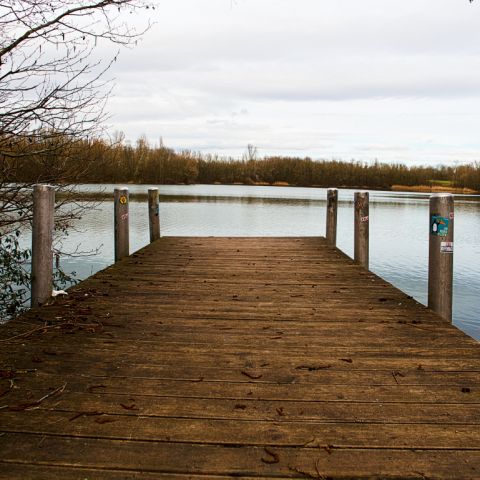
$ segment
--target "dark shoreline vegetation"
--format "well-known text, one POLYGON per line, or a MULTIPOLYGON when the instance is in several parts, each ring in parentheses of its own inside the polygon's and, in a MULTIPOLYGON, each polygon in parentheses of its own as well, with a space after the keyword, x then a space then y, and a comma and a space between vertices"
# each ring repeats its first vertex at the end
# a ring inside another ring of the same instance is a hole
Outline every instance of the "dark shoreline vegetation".
POLYGON ((18 157, 13 151, 2 158, 3 162, 14 163, 18 181, 31 182, 34 177, 39 182, 49 182, 51 177, 59 178, 63 169, 70 177, 74 171, 77 183, 144 184, 213 184, 278 185, 306 187, 350 187, 388 190, 445 191, 454 190, 458 193, 462 193, 461 189, 468 189, 471 193, 480 191, 480 161, 466 165, 408 166, 401 164, 375 162, 370 164, 359 161, 332 160, 274 156, 259 158, 254 148, 250 144, 245 155, 239 159, 184 150, 178 153, 164 146, 151 146, 143 135, 134 146, 98 139, 59 143, 59 148, 42 149, 37 140, 34 147, 38 152, 30 152, 28 139, 15 143, 15 148, 19 153, 18 157), (37 162, 27 161, 32 154, 39 157, 37 162), (65 153, 65 147, 73 151, 65 153))

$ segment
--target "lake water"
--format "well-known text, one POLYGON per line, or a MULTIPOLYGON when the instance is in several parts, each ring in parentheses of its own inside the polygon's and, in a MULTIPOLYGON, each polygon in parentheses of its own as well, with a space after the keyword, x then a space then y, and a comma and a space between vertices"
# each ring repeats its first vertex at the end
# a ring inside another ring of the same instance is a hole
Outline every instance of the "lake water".
MULTIPOLYGON (((325 236, 327 189, 261 186, 183 185, 179 186, 160 186, 161 236, 325 236)), ((429 194, 370 191, 370 269, 423 304, 427 303, 429 217, 429 194)), ((477 291, 480 280, 480 196, 455 195, 455 234, 453 324, 480 341, 480 296, 477 291)), ((67 273, 75 269, 78 278, 82 279, 113 263, 114 253, 113 218, 113 200, 102 202, 97 210, 80 219, 77 232, 72 232, 64 241, 66 247, 87 250, 103 245, 98 255, 77 259, 61 259, 62 266, 67 273)), ((129 185, 130 196, 130 249, 132 253, 149 242, 147 199, 148 188, 156 185, 129 185)), ((337 247, 353 258, 353 190, 341 189, 339 195, 337 247)), ((100 191, 113 192, 115 185, 83 185, 81 190, 93 192, 100 191)))

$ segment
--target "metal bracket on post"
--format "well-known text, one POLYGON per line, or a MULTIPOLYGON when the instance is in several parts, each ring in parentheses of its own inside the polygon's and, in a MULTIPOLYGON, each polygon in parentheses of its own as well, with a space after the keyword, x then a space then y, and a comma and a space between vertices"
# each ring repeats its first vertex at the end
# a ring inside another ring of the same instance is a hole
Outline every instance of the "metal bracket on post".
POLYGON ((129 255, 129 189, 124 187, 117 187, 114 191, 114 215, 115 255, 115 262, 119 261, 129 255))
POLYGON ((453 291, 453 252, 454 230, 454 198, 452 194, 442 193, 430 195, 429 208, 429 256, 428 279, 428 307, 447 320, 452 321, 453 291))
POLYGON ((327 190, 327 202, 326 225, 326 239, 330 241, 334 245, 336 245, 337 229, 337 221, 338 199, 338 190, 335 188, 331 188, 327 190))
POLYGON ((53 247, 54 217, 55 187, 48 185, 35 185, 33 193, 33 211, 32 234, 32 257, 31 280, 31 306, 35 307, 42 303, 52 295, 53 272, 53 247))
POLYGON ((148 189, 148 201, 149 221, 150 239, 150 243, 151 243, 160 238, 160 226, 159 203, 159 192, 158 188, 152 187, 148 189))
POLYGON ((354 192, 354 259, 360 263, 366 268, 369 268, 369 192, 354 192))

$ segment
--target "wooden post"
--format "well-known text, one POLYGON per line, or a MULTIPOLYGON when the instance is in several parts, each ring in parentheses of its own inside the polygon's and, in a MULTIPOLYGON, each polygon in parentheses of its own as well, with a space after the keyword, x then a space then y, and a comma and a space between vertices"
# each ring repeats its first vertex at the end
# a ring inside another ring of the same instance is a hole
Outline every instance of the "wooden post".
POLYGON ((452 194, 444 193, 430 195, 429 210, 429 257, 428 280, 428 307, 446 319, 452 322, 453 282, 453 252, 454 230, 454 198, 452 194))
POLYGON ((334 245, 336 245, 337 229, 338 191, 336 188, 331 188, 327 190, 327 203, 326 226, 326 239, 330 241, 334 245))
POLYGON ((114 191, 114 220, 115 242, 115 262, 120 260, 129 255, 129 192, 128 188, 122 187, 117 187, 114 191))
POLYGON ((367 269, 369 266, 369 196, 368 192, 354 192, 354 259, 360 263, 367 269))
POLYGON ((158 188, 152 187, 148 189, 148 201, 149 221, 150 239, 150 243, 151 243, 160 238, 160 226, 159 203, 159 192, 158 188))
POLYGON ((32 241, 31 294, 31 306, 35 307, 42 303, 52 295, 53 274, 53 253, 52 249, 53 245, 54 217, 55 187, 48 185, 35 185, 33 193, 33 208, 32 241))

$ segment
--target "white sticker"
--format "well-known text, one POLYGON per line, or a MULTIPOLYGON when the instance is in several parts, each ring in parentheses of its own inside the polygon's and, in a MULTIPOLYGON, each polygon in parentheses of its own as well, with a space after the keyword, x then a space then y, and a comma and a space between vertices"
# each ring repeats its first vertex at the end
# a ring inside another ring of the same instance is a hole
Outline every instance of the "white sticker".
POLYGON ((369 216, 364 216, 366 217, 361 217, 361 221, 364 222, 369 220, 369 216))
POLYGON ((442 253, 453 253, 453 242, 441 242, 440 251, 442 253))
POLYGON ((129 217, 129 213, 125 213, 127 214, 124 214, 120 217, 123 219, 125 219, 129 217))
POLYGON ((449 217, 450 219, 454 219, 454 212, 450 212, 449 217))

